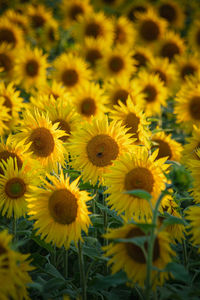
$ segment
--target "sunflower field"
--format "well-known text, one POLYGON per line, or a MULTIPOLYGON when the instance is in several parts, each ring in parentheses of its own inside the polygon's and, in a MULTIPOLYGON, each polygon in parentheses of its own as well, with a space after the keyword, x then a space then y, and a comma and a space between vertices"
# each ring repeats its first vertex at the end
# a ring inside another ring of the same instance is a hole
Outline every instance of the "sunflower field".
POLYGON ((0 0, 0 300, 200 300, 200 88, 200 0, 191 0, 0 0))

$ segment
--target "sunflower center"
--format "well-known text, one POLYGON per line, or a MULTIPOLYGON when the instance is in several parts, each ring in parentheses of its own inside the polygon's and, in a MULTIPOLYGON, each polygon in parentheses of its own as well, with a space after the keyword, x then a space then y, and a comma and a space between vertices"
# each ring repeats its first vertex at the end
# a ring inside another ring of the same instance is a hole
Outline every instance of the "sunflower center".
POLYGON ((55 144, 54 141, 53 137, 51 133, 47 128, 41 127, 39 128, 34 129, 30 137, 30 141, 32 142, 31 149, 36 156, 43 157, 47 157, 53 152, 55 144))
POLYGON ((66 189, 61 189, 53 192, 49 199, 49 204, 48 202, 50 214, 57 223, 65 225, 68 225, 74 222, 77 216, 77 214, 78 206, 76 197, 69 191, 66 189))
POLYGON ((26 63, 25 68, 27 75, 31 77, 35 77, 38 73, 39 67, 38 62, 33 59, 30 60, 26 63))
POLYGON ((5 192, 7 196, 13 199, 19 198, 23 196, 25 194, 26 190, 26 185, 22 179, 15 177, 17 178, 12 178, 8 180, 5 186, 5 192))
POLYGON ((15 45, 17 41, 16 42, 16 38, 13 32, 10 30, 6 28, 1 28, 0 31, 0 43, 6 42, 6 43, 15 45))
POLYGON ((122 58, 122 57, 116 55, 116 56, 111 57, 108 63, 109 67, 112 72, 117 73, 121 71, 124 67, 124 62, 122 58))
POLYGON ((64 131, 65 131, 66 134, 69 134, 69 135, 60 137, 60 138, 63 142, 67 142, 65 141, 67 140, 69 136, 71 132, 70 126, 69 126, 68 122, 64 121, 66 120, 60 119, 56 119, 56 120, 52 122, 54 124, 59 122, 59 128, 64 131))
POLYGON ((167 83, 167 78, 166 74, 162 71, 158 69, 156 69, 155 71, 154 69, 154 73, 158 75, 161 81, 165 84, 167 83))
POLYGON ((115 42, 118 43, 122 44, 126 42, 126 34, 121 26, 117 25, 115 29, 115 42))
POLYGON ((102 35, 102 28, 98 23, 93 22, 89 23, 86 27, 85 32, 86 36, 90 36, 91 37, 96 38, 102 35))
POLYGON ((143 39, 149 42, 157 40, 159 36, 160 32, 159 27, 154 21, 150 20, 147 20, 143 22, 140 29, 140 33, 143 39))
POLYGON ((126 117, 125 122, 124 122, 127 128, 129 128, 128 133, 130 133, 134 134, 133 137, 137 138, 138 141, 138 126, 140 122, 140 119, 133 113, 129 113, 126 117))
POLYGON ((87 148, 87 152, 88 158, 92 163, 94 165, 98 167, 102 167, 107 166, 112 164, 112 160, 116 159, 119 153, 119 148, 115 140, 108 135, 104 134, 100 134, 92 138, 88 143, 87 148))
POLYGON ((147 169, 143 167, 136 167, 126 174, 124 184, 125 190, 130 190, 141 189, 146 191, 150 193, 152 192, 154 185, 154 179, 152 173, 147 169))
POLYGON ((155 87, 151 85, 147 85, 143 91, 146 95, 145 100, 148 102, 154 102, 156 100, 157 92, 155 87))
POLYGON ((191 115, 194 119, 199 121, 200 119, 200 96, 196 96, 192 98, 189 105, 189 110, 191 115))
POLYGON ((32 24, 34 28, 39 28, 43 26, 44 26, 45 22, 45 19, 40 15, 34 15, 30 18, 32 19, 32 24))
MULTIPOLYGON (((21 169, 23 164, 23 162, 21 160, 15 153, 7 151, 6 149, 5 151, 1 151, 0 154, 0 162, 2 162, 4 160, 6 163, 7 161, 10 157, 14 159, 15 157, 16 159, 18 169, 21 169)), ((0 166, 0 174, 4 174, 3 170, 0 166)))
POLYGON ((180 54, 180 50, 178 46, 173 42, 166 42, 168 43, 164 44, 161 50, 161 55, 162 57, 166 57, 171 61, 174 57, 176 55, 180 54))
POLYGON ((185 76, 192 75, 194 75, 197 70, 195 66, 190 64, 188 64, 184 66, 181 71, 181 76, 184 80, 185 78, 185 76))
POLYGON ((84 13, 84 12, 83 8, 79 5, 78 4, 74 4, 70 9, 69 15, 72 20, 76 21, 79 14, 80 15, 84 13))
POLYGON ((196 35, 196 41, 198 46, 200 46, 200 31, 199 29, 196 35))
POLYGON ((95 65, 97 60, 103 57, 102 56, 102 55, 98 49, 89 49, 86 55, 86 60, 93 66, 95 65))
POLYGON ((144 13, 146 12, 146 8, 143 6, 139 5, 134 7, 129 11, 128 15, 128 19, 133 22, 135 22, 137 18, 136 19, 135 13, 144 13))
POLYGON ((7 253, 7 251, 4 246, 0 244, 0 255, 7 253))
POLYGON ((148 60, 147 59, 142 53, 137 53, 133 56, 136 61, 136 66, 139 67, 146 66, 148 60))
POLYGON ((96 110, 96 106, 95 102, 92 98, 88 97, 84 99, 83 99, 81 103, 81 112, 83 115, 90 116, 95 114, 96 110))
POLYGON ((152 140, 158 144, 156 147, 157 149, 157 146, 159 150, 158 155, 156 159, 162 158, 168 156, 168 160, 170 160, 172 156, 171 148, 170 147, 168 143, 160 139, 154 139, 152 140))
POLYGON ((116 103, 117 105, 119 100, 120 100, 125 104, 129 94, 126 90, 122 89, 121 89, 117 91, 116 92, 113 97, 113 102, 114 106, 116 103))
POLYGON ((13 65, 11 60, 9 56, 4 53, 0 53, 0 67, 3 67, 4 69, 4 71, 9 72, 12 68, 13 65))
POLYGON ((164 4, 160 6, 159 11, 160 16, 165 19, 169 22, 174 22, 177 18, 177 13, 175 9, 172 5, 168 4, 164 4))
POLYGON ((65 86, 71 87, 75 85, 78 81, 79 77, 77 71, 73 69, 68 69, 64 71, 62 75, 62 80, 65 86))
MULTIPOLYGON (((132 243, 126 243, 125 245, 127 253, 131 259, 132 259, 136 262, 141 264, 145 264, 146 262, 146 260, 144 254, 142 250, 139 246, 135 245, 132 243)), ((141 237, 146 235, 138 228, 134 228, 130 230, 126 237, 127 238, 141 237)), ((156 238, 154 243, 153 256, 153 262, 154 262, 159 258, 160 254, 160 249, 159 245, 158 238, 156 238)), ((148 245, 147 240, 144 244, 144 247, 147 252, 148 250, 148 245)))

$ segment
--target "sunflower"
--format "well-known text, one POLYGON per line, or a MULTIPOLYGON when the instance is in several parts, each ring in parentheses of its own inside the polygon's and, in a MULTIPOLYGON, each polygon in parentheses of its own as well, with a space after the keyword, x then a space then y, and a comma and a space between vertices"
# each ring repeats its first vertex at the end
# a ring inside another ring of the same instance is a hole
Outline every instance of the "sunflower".
POLYGON ((89 212, 86 205, 87 201, 91 200, 91 198, 86 191, 80 191, 78 187, 79 178, 70 183, 70 177, 64 178, 63 172, 61 172, 60 177, 46 174, 47 180, 44 179, 42 188, 37 188, 28 201, 29 214, 31 220, 36 220, 33 227, 38 230, 37 234, 40 234, 42 239, 45 239, 46 243, 53 242, 58 248, 63 245, 67 248, 69 248, 72 241, 77 245, 78 240, 82 240, 81 235, 82 230, 87 233, 89 225, 91 224, 89 217, 89 212))
POLYGON ((13 23, 11 22, 6 18, 1 17, 0 20, 0 46, 2 43, 6 43, 9 44, 12 48, 13 49, 19 49, 23 47, 24 45, 24 39, 22 30, 17 26, 13 26, 13 23))
MULTIPOLYGON (((119 228, 115 229, 111 229, 105 234, 105 238, 112 241, 109 245, 102 248, 105 252, 104 256, 112 256, 112 258, 108 261, 108 265, 112 265, 111 269, 113 274, 120 270, 124 270, 128 278, 132 281, 132 285, 138 283, 142 287, 144 287, 146 278, 146 274, 147 266, 145 257, 143 252, 140 247, 132 243, 126 242, 115 242, 114 240, 123 238, 127 239, 128 238, 140 237, 145 236, 144 232, 140 228, 133 224, 126 224, 119 228)), ((153 267, 163 270, 171 260, 171 256, 176 254, 170 247, 170 239, 168 234, 164 231, 156 234, 153 251, 153 267)), ((152 270, 152 275, 151 275, 154 288, 159 285, 163 285, 165 280, 169 279, 169 273, 165 271, 159 272, 159 274, 157 270, 152 270)), ((148 245, 145 241, 145 249, 148 250, 148 245)))
MULTIPOLYGON (((95 71, 96 69, 97 61, 103 57, 105 52, 105 43, 103 39, 98 39, 98 40, 91 38, 86 38, 85 41, 84 45, 79 47, 78 51, 80 54, 87 62, 94 71, 93 73, 93 77, 98 77, 95 71)), ((107 49, 106 50, 107 52, 107 49)))
POLYGON ((198 146, 197 149, 195 151, 196 155, 195 159, 189 159, 187 162, 189 169, 190 169, 193 180, 193 187, 192 196, 193 196, 196 203, 200 203, 200 189, 199 185, 200 171, 200 150, 198 146))
POLYGON ((191 240, 193 244, 198 246, 198 251, 200 254, 200 246, 199 248, 200 240, 200 207, 195 205, 188 208, 186 212, 186 219, 190 221, 190 232, 188 232, 192 235, 191 240))
POLYGON ((80 16, 84 16, 89 14, 93 12, 92 6, 90 5, 89 0, 62 0, 60 5, 60 9, 62 16, 62 25, 66 28, 70 27, 72 25, 77 21, 80 16))
POLYGON ((114 79, 112 79, 106 82, 104 87, 105 89, 105 93, 108 99, 108 106, 111 110, 115 104, 116 106, 120 101, 124 104, 126 104, 126 101, 130 95, 134 104, 141 104, 145 102, 144 98, 144 94, 142 94, 142 91, 140 87, 136 82, 135 80, 130 80, 128 77, 124 76, 123 77, 119 77, 114 79))
POLYGON ((195 20, 192 24, 189 31, 188 32, 187 36, 190 47, 196 51, 199 52, 200 48, 200 21, 197 19, 195 19, 195 20))
POLYGON ((138 77, 136 81, 137 85, 141 87, 142 91, 145 95, 145 112, 147 116, 151 116, 153 115, 160 114, 161 112, 161 105, 166 106, 166 102, 168 94, 168 91, 164 84, 160 79, 158 74, 151 74, 150 75, 148 71, 141 71, 138 75, 138 77))
POLYGON ((98 61, 97 70, 98 73, 100 78, 104 78, 107 79, 120 77, 120 78, 124 76, 130 77, 135 71, 135 61, 133 57, 133 52, 126 48, 122 46, 118 46, 113 49, 114 50, 109 50, 105 55, 103 58, 98 61))
POLYGON ((76 40, 82 44, 84 44, 85 38, 89 37, 98 40, 99 38, 104 40, 105 45, 111 45, 113 41, 114 35, 114 27, 112 22, 109 18, 105 16, 103 12, 99 12, 97 13, 93 13, 85 15, 80 17, 74 26, 73 34, 76 40))
POLYGON ((38 41, 40 46, 44 48, 45 50, 49 51, 56 45, 59 40, 59 35, 58 22, 54 19, 52 18, 46 23, 45 24, 42 31, 38 41))
POLYGON ((8 108, 8 113, 10 116, 11 117, 9 121, 5 124, 9 129, 10 131, 18 122, 19 124, 19 114, 21 111, 23 104, 23 100, 20 96, 20 91, 17 91, 14 86, 12 82, 7 85, 7 86, 2 82, 0 82, 0 97, 4 99, 3 105, 7 108, 8 108))
POLYGON ((143 46, 135 45, 133 49, 134 49, 134 53, 133 58, 134 58, 136 62, 135 64, 138 70, 147 66, 147 65, 153 57, 153 55, 152 51, 148 48, 143 46))
POLYGON ((184 165, 189 166, 191 160, 199 160, 199 156, 197 154, 197 150, 199 149, 200 145, 200 129, 196 126, 194 124, 192 132, 192 136, 186 138, 186 143, 183 147, 182 155, 182 159, 181 160, 184 165))
POLYGON ((175 58, 178 56, 183 55, 185 48, 184 40, 181 38, 179 34, 171 31, 168 31, 163 38, 157 45, 157 49, 156 51, 158 55, 164 58, 168 58, 170 62, 175 58))
POLYGON ((47 7, 43 5, 39 5, 29 4, 26 9, 26 15, 28 16, 29 22, 32 28, 36 31, 38 31, 38 29, 43 29, 46 23, 52 19, 52 13, 51 11, 47 9, 47 7))
POLYGON ((102 118, 107 109, 106 109, 105 105, 107 101, 107 99, 105 95, 104 96, 104 91, 99 85, 92 82, 89 82, 81 86, 73 93, 73 105, 75 109, 80 116, 80 119, 84 119, 88 121, 90 121, 92 116, 94 116, 98 118, 102 118))
POLYGON ((169 62, 168 58, 152 57, 147 65, 147 70, 154 74, 158 74, 160 79, 168 89, 169 93, 173 95, 175 93, 176 87, 177 77, 178 79, 177 69, 175 64, 169 62))
POLYGON ((125 104, 123 104, 120 100, 118 104, 119 105, 114 105, 114 109, 111 110, 109 117, 113 120, 118 121, 122 121, 122 125, 130 129, 126 132, 132 134, 132 137, 136 139, 134 143, 137 144, 145 145, 147 147, 151 146, 150 145, 150 131, 148 130, 148 126, 149 124, 146 119, 144 114, 141 109, 141 107, 139 104, 135 105, 134 106, 133 102, 129 96, 125 104))
POLYGON ((169 0, 160 0, 157 6, 157 11, 160 17, 164 18, 169 24, 170 25, 175 28, 182 28, 184 25, 185 17, 184 12, 181 1, 169 0))
POLYGON ((27 161, 18 169, 17 159, 10 157, 7 162, 0 162, 0 167, 3 171, 3 175, 0 175, 0 208, 2 216, 6 215, 7 218, 11 218, 13 217, 16 219, 26 215, 27 209, 26 201, 28 196, 31 194, 31 186, 37 186, 40 182, 35 171, 36 170, 31 169, 27 170, 27 166, 28 162, 27 161))
POLYGON ((21 50, 16 60, 16 63, 14 68, 15 78, 16 83, 21 85, 23 87, 28 90, 32 88, 37 87, 38 89, 46 83, 46 70, 48 66, 47 59, 47 55, 43 53, 41 49, 37 48, 36 48, 32 50, 28 45, 27 47, 21 50))
POLYGON ((135 36, 136 34, 134 28, 132 24, 125 16, 121 16, 121 17, 114 19, 114 30, 115 34, 114 39, 114 44, 115 46, 119 45, 132 49, 135 40, 135 36))
POLYGON ((110 9, 108 8, 115 10, 117 10, 123 2, 123 0, 95 0, 93 4, 96 9, 101 9, 101 10, 105 8, 106 10, 106 8, 110 9))
POLYGON ((0 78, 7 82, 8 81, 12 81, 14 77, 13 71, 15 56, 15 50, 12 49, 12 46, 6 43, 2 43, 1 45, 0 43, 0 68, 3 68, 1 75, 0 73, 0 78))
POLYGON ((18 130, 22 131, 15 135, 16 140, 24 142, 25 144, 29 144, 32 154, 32 158, 38 161, 43 168, 48 171, 51 171, 57 167, 57 161, 62 165, 64 164, 64 156, 67 154, 62 142, 61 138, 65 136, 64 130, 58 130, 58 123, 52 124, 49 119, 43 112, 41 113, 36 109, 33 111, 28 110, 24 112, 23 117, 22 123, 18 130))
POLYGON ((185 84, 187 85, 183 85, 181 89, 175 98, 175 107, 174 111, 177 116, 177 123, 181 123, 182 126, 189 131, 193 130, 192 129, 192 126, 195 125, 199 126, 200 124, 200 84, 196 85, 195 84, 191 85, 189 84, 185 84))
POLYGON ((2 283, 4 281, 0 288, 0 297, 2 300, 13 299, 23 299, 27 300, 30 299, 28 295, 27 289, 27 285, 32 282, 31 278, 28 273, 34 269, 30 264, 29 255, 25 255, 18 252, 12 250, 10 246, 11 240, 12 240, 12 236, 8 234, 6 230, 0 232, 0 279, 2 283))
POLYGON ((127 194, 126 191, 138 189, 142 189, 151 194, 152 198, 151 201, 153 206, 154 206, 162 190, 164 191, 167 180, 163 172, 168 169, 168 165, 164 163, 167 158, 155 159, 159 151, 155 151, 150 157, 147 150, 145 147, 138 147, 134 149, 133 153, 127 153, 112 166, 109 173, 104 175, 105 179, 105 183, 108 187, 106 193, 110 194, 106 200, 111 207, 111 208, 116 210, 118 214, 125 213, 125 218, 130 220, 133 216, 137 218, 143 218, 150 217, 152 212, 148 200, 127 194))
POLYGON ((139 43, 147 45, 151 45, 151 44, 156 42, 162 38, 166 30, 167 25, 165 21, 161 18, 159 18, 153 10, 154 9, 148 9, 146 13, 138 14, 138 17, 136 25, 137 33, 137 39, 139 43))
POLYGON ((15 25, 17 25, 22 30, 24 34, 27 34, 30 30, 29 26, 30 27, 27 16, 23 14, 21 14, 15 10, 13 9, 8 9, 5 13, 4 15, 9 21, 15 25))
POLYGON ((0 117, 0 134, 1 138, 7 131, 8 133, 8 129, 7 125, 8 123, 11 119, 11 117, 9 113, 10 110, 6 107, 4 105, 5 99, 2 97, 0 97, 0 108, 1 112, 0 117))
POLYGON ((152 135, 151 139, 153 143, 152 148, 153 149, 159 149, 157 159, 165 157, 167 157, 168 160, 177 161, 179 162, 180 160, 182 149, 183 151, 182 145, 173 139, 172 140, 171 135, 166 135, 164 131, 160 131, 152 135))
POLYGON ((124 10, 124 13, 126 16, 130 21, 135 23, 137 19, 138 14, 145 13, 147 12, 150 7, 150 5, 147 0, 137 0, 133 2, 129 2, 129 5, 126 6, 124 10))
POLYGON ((112 122, 108 125, 108 118, 105 116, 100 120, 94 117, 90 124, 85 122, 79 130, 72 132, 68 145, 69 151, 72 156, 72 160, 71 164, 74 169, 82 170, 82 176, 84 181, 91 181, 92 185, 96 185, 98 178, 101 183, 102 181, 102 175, 107 172, 109 168, 113 161, 117 160, 122 153, 131 151, 133 147, 132 145, 133 139, 130 139, 131 135, 126 133, 128 130, 121 126, 121 122, 112 122))
POLYGON ((176 60, 175 61, 178 72, 178 77, 180 84, 180 85, 185 82, 187 76, 194 76, 200 73, 200 65, 199 67, 200 61, 200 57, 198 53, 196 52, 192 53, 185 53, 184 55, 178 56, 176 60))
MULTIPOLYGON (((181 219, 182 218, 179 212, 178 211, 178 205, 173 199, 171 195, 168 194, 164 196, 161 202, 160 210, 161 214, 164 214, 166 212, 172 216, 176 217, 181 219)), ((184 225, 180 224, 175 224, 171 225, 168 225, 165 230, 168 232, 172 241, 173 242, 177 241, 180 242, 185 238, 184 233, 185 233, 185 229, 184 225)), ((161 215, 158 219, 158 226, 162 226, 164 219, 165 221, 165 217, 161 215)))
POLYGON ((67 54, 63 53, 57 58, 56 59, 53 63, 54 70, 52 74, 52 78, 56 80, 58 82, 62 83, 66 90, 70 91, 74 90, 80 85, 84 83, 90 79, 91 75, 91 73, 86 63, 82 58, 70 53, 67 54))

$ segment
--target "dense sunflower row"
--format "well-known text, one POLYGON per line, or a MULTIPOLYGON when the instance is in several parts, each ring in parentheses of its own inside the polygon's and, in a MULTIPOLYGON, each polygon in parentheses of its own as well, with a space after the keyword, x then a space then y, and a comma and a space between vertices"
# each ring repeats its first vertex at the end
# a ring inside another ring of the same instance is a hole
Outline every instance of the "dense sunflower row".
MULTIPOLYGON (((154 289, 170 278, 171 274, 167 267, 176 255, 175 246, 187 238, 196 248, 200 243, 200 190, 199 186, 200 166, 200 32, 200 9, 198 1, 162 0, 158 1, 88 0, 65 0, 49 5, 36 0, 29 2, 17 0, 12 2, 4 0, 0 3, 0 131, 0 207, 2 216, 14 221, 21 219, 32 221, 34 233, 47 243, 68 249, 73 245, 78 249, 93 225, 90 216, 95 214, 97 199, 102 197, 104 208, 114 212, 120 218, 121 226, 107 227, 105 221, 103 234, 97 238, 106 240, 102 249, 113 274, 124 269, 129 285, 145 288, 149 298, 149 286, 154 289), (184 209, 174 187, 171 173, 174 167, 183 164, 189 171, 193 179, 193 188, 189 191, 192 205, 184 209), (153 269, 149 267, 147 254, 150 253, 153 269), (138 238, 144 241, 143 246, 135 242, 138 238)), ((0 279, 9 282, 0 288, 0 299, 28 299, 27 284, 32 282, 28 271, 32 270, 28 256, 13 250, 11 246, 12 236, 3 230, 0 234, 0 279)), ((82 287, 84 300, 86 293, 82 287)))

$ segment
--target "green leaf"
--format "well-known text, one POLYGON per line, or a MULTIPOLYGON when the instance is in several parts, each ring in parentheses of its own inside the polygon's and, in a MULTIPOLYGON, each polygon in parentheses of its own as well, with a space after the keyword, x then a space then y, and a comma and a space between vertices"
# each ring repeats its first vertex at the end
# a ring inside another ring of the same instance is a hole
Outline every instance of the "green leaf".
POLYGON ((148 241, 148 237, 146 236, 141 236, 137 237, 131 238, 124 239, 126 238, 117 239, 113 240, 120 243, 132 243, 140 247, 140 248, 144 246, 144 243, 148 241))
POLYGON ((191 280, 190 274, 188 272, 183 265, 177 263, 171 262, 173 263, 169 263, 165 269, 165 271, 170 272, 171 272, 175 279, 186 283, 188 284, 191 280))
POLYGON ((187 226, 188 224, 185 220, 175 216, 167 214, 166 212, 164 216, 166 216, 168 217, 164 219, 163 224, 164 226, 168 226, 176 224, 178 224, 182 225, 187 226))
POLYGON ((136 190, 131 190, 123 192, 126 194, 129 194, 139 198, 146 199, 144 200, 150 201, 152 197, 151 194, 144 190, 138 189, 134 189, 136 190))
POLYGON ((128 281, 126 276, 123 272, 119 272, 113 275, 104 276, 99 274, 97 274, 96 279, 94 279, 91 283, 90 289, 95 290, 104 290, 111 287, 115 287, 121 284, 125 284, 128 281))
POLYGON ((42 240, 41 240, 39 236, 33 236, 30 238, 34 241, 41 247, 52 253, 54 252, 54 251, 53 247, 49 244, 46 243, 42 240))
POLYGON ((45 272, 49 274, 55 278, 57 278, 61 280, 65 280, 65 279, 62 275, 52 264, 48 263, 45 265, 45 272))

